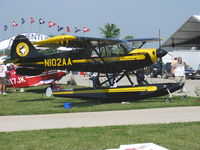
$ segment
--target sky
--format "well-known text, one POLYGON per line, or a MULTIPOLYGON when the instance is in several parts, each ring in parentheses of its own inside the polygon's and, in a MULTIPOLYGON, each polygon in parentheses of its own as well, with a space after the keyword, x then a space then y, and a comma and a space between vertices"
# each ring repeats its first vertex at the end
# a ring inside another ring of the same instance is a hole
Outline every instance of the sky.
POLYGON ((114 23, 120 30, 120 38, 123 38, 128 35, 134 36, 134 38, 141 38, 158 37, 159 30, 160 28, 161 36, 164 39, 163 42, 169 38, 191 15, 200 15, 200 0, 0 0, 0 41, 2 40, 23 32, 39 32, 46 35, 54 34, 55 35, 60 35, 65 31, 57 32, 57 27, 53 27, 49 28, 47 22, 51 21, 57 23, 57 25, 65 27, 69 26, 71 29, 70 35, 94 37, 101 37, 103 36, 98 28, 103 28, 106 23, 114 23), (76 27, 81 28, 86 27, 90 29, 90 32, 83 33, 82 31, 75 34, 74 29, 76 27), (38 22, 39 18, 42 18, 46 23, 40 26, 38 22), (12 27, 12 21, 16 22, 20 25, 16 27, 12 27), (30 20, 31 16, 35 19, 35 23, 31 25, 30 20), (21 26, 21 18, 25 18, 25 23, 21 26), (8 25, 8 29, 4 32, 4 25, 8 25))

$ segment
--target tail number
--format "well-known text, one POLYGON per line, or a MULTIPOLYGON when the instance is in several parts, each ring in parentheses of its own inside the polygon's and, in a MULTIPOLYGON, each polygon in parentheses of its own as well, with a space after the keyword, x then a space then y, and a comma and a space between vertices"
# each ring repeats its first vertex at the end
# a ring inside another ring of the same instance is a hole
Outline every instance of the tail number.
POLYGON ((25 83, 27 81, 23 78, 25 77, 16 77, 18 78, 13 78, 9 79, 12 85, 14 84, 25 83))
POLYGON ((44 65, 45 67, 58 66, 72 66, 72 62, 70 58, 55 58, 51 59, 44 59, 44 65))

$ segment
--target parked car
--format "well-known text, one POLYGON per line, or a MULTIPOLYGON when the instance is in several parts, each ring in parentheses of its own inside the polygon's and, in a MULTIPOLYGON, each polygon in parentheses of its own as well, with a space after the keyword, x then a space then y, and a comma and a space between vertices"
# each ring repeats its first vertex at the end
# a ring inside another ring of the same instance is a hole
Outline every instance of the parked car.
POLYGON ((145 75, 150 76, 152 78, 157 78, 158 75, 162 76, 162 62, 158 62, 160 61, 157 62, 150 66, 145 69, 145 75))
POLYGON ((186 79, 195 79, 196 78, 196 74, 195 70, 191 67, 188 67, 185 69, 185 73, 186 79))
MULTIPOLYGON (((171 71, 171 63, 166 63, 164 66, 163 78, 165 78, 166 79, 170 77, 174 77, 174 75, 171 71)), ((185 69, 185 73, 186 79, 195 79, 196 75, 196 74, 195 70, 191 67, 189 66, 185 69)))
POLYGON ((196 71, 196 78, 200 78, 200 65, 199 63, 198 68, 196 71))
POLYGON ((163 66, 163 78, 166 79, 170 77, 174 77, 174 75, 171 71, 171 63, 169 62, 167 63, 163 66))

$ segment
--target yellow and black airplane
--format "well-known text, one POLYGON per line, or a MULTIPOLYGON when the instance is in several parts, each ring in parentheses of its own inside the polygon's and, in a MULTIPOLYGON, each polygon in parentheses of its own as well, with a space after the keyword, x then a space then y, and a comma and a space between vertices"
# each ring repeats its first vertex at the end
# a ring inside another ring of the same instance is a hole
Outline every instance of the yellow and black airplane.
MULTIPOLYGON (((117 82, 126 76, 130 82, 131 86, 117 87, 113 88, 109 87, 100 87, 97 89, 78 89, 70 91, 54 91, 53 96, 86 98, 90 99, 95 98, 111 100, 134 100, 165 95, 182 87, 183 85, 174 83, 158 84, 148 84, 145 80, 146 84, 142 86, 134 85, 129 76, 128 76, 130 72, 134 73, 133 71, 150 65, 156 62, 160 58, 167 54, 166 50, 158 49, 142 49, 143 44, 149 41, 158 41, 158 38, 138 39, 129 39, 125 40, 117 39, 97 38, 89 37, 82 37, 67 35, 63 35, 32 43, 23 35, 18 35, 13 42, 11 49, 11 56, 10 60, 18 66, 16 72, 21 75, 35 75, 39 74, 45 70, 54 69, 74 71, 105 73, 108 78, 108 72, 118 76, 117 82), (68 48, 66 51, 62 52, 45 55, 40 53, 33 45, 33 44, 38 47, 51 46, 58 47, 63 46, 68 48), (132 43, 139 41, 142 43, 139 48, 135 48, 132 43)), ((110 82, 109 77, 107 82, 110 82)))

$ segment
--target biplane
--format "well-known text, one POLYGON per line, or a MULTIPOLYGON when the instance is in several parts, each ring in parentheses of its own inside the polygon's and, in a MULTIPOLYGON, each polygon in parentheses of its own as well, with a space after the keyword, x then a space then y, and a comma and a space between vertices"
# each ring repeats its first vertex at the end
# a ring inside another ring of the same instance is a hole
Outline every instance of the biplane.
POLYGON ((170 83, 150 84, 144 79, 145 85, 135 85, 132 81, 129 75, 131 73, 137 76, 139 75, 133 71, 153 64, 160 58, 161 58, 168 53, 164 50, 159 48, 157 49, 143 49, 142 46, 147 42, 160 40, 158 38, 136 39, 114 39, 87 37, 83 37, 67 35, 63 35, 32 43, 23 35, 18 35, 13 42, 11 49, 11 56, 9 60, 16 64, 18 67, 16 72, 21 75, 36 75, 46 70, 57 69, 62 70, 88 72, 96 72, 98 75, 104 73, 108 79, 102 83, 96 88, 89 88, 65 90, 53 90, 53 95, 60 97, 67 97, 89 99, 101 99, 114 101, 134 100, 165 95, 179 89, 184 85, 177 83, 170 83), (101 86, 107 82, 111 83, 111 78, 109 78, 109 74, 113 74, 117 78, 116 83, 126 76, 131 85, 114 87, 104 87, 101 86), (69 49, 62 52, 44 55, 37 50, 34 46, 41 47, 52 47, 57 48, 61 46, 69 49), (141 42, 138 48, 134 47, 133 42, 141 42))

